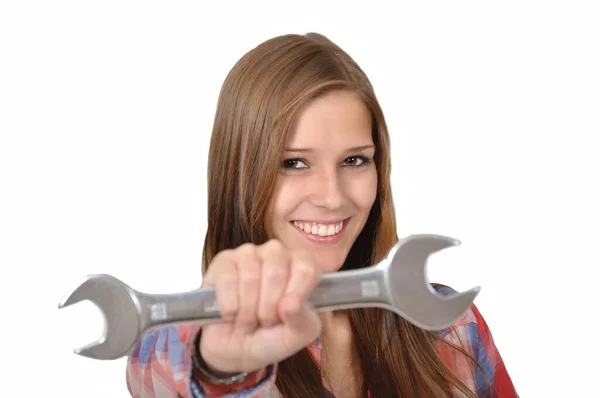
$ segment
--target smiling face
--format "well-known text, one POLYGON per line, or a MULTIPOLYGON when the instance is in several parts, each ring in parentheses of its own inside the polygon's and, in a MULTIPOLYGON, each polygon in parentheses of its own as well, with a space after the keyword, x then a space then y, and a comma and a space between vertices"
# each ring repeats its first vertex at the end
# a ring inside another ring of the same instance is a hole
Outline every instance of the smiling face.
POLYGON ((375 148, 372 136, 372 125, 370 112, 362 100, 354 92, 338 90, 328 93, 312 101, 301 111, 287 140, 280 171, 276 181, 270 209, 271 217, 271 230, 274 236, 290 249, 309 250, 326 272, 336 271, 342 266, 353 244, 366 222, 377 193, 377 173, 374 161, 375 148))

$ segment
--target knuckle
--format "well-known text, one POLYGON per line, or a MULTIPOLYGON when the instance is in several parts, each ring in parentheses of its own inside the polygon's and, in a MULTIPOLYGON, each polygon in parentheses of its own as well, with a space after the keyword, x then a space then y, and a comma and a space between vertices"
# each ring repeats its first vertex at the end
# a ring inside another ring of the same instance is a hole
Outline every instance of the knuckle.
POLYGON ((263 247, 265 255, 274 256, 284 256, 286 252, 285 248, 281 242, 279 240, 275 239, 271 239, 264 244, 263 247))
POLYGON ((240 284, 247 288, 252 288, 257 287, 260 281, 260 277, 258 273, 256 272, 246 271, 242 271, 239 276, 240 280, 240 284))
POLYGON ((216 257, 208 268, 203 278, 203 284, 208 286, 215 285, 219 284, 222 280, 233 280, 237 278, 237 272, 236 268, 232 262, 227 258, 229 254, 225 253, 219 258, 216 257))
POLYGON ((240 245, 239 245, 235 251, 241 253, 248 254, 246 253, 251 253, 255 252, 256 248, 257 247, 253 244, 248 242, 240 245))
POLYGON ((309 262, 305 261, 301 261, 297 263, 296 272, 304 278, 310 279, 314 279, 318 277, 320 275, 319 270, 315 265, 309 262))
POLYGON ((230 272, 223 272, 219 277, 218 285, 221 285, 217 287, 219 287, 223 290, 228 289, 232 286, 235 286, 237 283, 238 277, 237 273, 233 271, 228 271, 230 272))
POLYGON ((265 278, 268 283, 273 284, 281 284, 286 278, 285 270, 280 268, 281 267, 271 267, 271 268, 265 271, 265 278))
POLYGON ((236 285, 235 283, 236 277, 230 275, 226 275, 221 278, 217 284, 215 289, 216 291, 216 296, 219 303, 220 312, 224 315, 231 315, 237 312, 238 306, 238 302, 236 290, 234 290, 236 285))
POLYGON ((269 239, 264 245, 268 247, 275 248, 283 248, 283 245, 279 239, 273 238, 271 239, 269 239))
POLYGON ((218 277, 217 279, 218 273, 214 268, 210 268, 206 271, 205 275, 202 278, 202 286, 213 286, 216 284, 218 277))
POLYGON ((259 260, 259 257, 257 252, 257 248, 254 244, 250 243, 244 243, 238 247, 235 251, 236 258, 237 258, 239 263, 246 264, 258 264, 259 260))
POLYGON ((231 249, 224 249, 220 251, 214 256, 212 263, 217 263, 225 259, 230 259, 233 253, 233 250, 231 249))

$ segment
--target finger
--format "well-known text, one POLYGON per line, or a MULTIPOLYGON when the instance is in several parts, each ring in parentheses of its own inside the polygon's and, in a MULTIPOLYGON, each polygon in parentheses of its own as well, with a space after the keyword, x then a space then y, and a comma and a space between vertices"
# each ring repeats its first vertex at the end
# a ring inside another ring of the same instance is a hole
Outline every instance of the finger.
POLYGON ((214 257, 203 278, 202 287, 215 287, 216 299, 219 306, 219 311, 223 317, 234 317, 238 309, 238 303, 239 297, 237 289, 237 281, 238 279, 234 253, 232 250, 227 249, 221 251, 214 257))
POLYGON ((260 328, 250 337, 247 349, 253 357, 263 357, 274 353, 278 357, 268 363, 276 362, 292 355, 316 340, 321 333, 322 329, 322 323, 316 311, 310 309, 306 303, 303 303, 299 296, 293 294, 288 296, 284 296, 280 305, 281 310, 280 315, 284 322, 269 328, 260 328))
POLYGON ((303 252, 296 252, 291 254, 291 258, 290 274, 287 287, 284 295, 297 294, 303 302, 307 300, 318 283, 322 274, 322 270, 314 261, 310 254, 303 252))
POLYGON ((315 310, 310 307, 298 294, 291 294, 284 297, 280 304, 280 314, 286 326, 284 333, 284 341, 292 345, 297 341, 304 345, 308 344, 316 339, 320 335, 322 328, 322 324, 320 319, 315 310))
POLYGON ((238 273, 236 263, 232 261, 225 261, 220 265, 219 276, 215 284, 216 297, 221 315, 225 318, 233 318, 237 314, 239 307, 238 282, 238 273))
POLYGON ((236 319, 236 323, 243 331, 248 333, 254 330, 258 323, 256 312, 260 288, 260 283, 261 263, 254 246, 245 245, 236 251, 236 260, 238 280, 238 292, 239 296, 238 305, 238 311, 236 319))
POLYGON ((203 277, 202 284, 203 287, 208 287, 215 286, 219 276, 221 272, 221 268, 222 263, 231 263, 234 259, 234 254, 233 250, 226 249, 221 251, 215 255, 203 277))
POLYGON ((262 260, 262 267, 260 289, 260 293, 258 305, 258 317, 259 321, 262 326, 272 326, 281 322, 278 313, 278 309, 279 303, 286 289, 289 273, 290 257, 285 248, 281 244, 276 241, 271 241, 259 248, 259 255, 262 260))

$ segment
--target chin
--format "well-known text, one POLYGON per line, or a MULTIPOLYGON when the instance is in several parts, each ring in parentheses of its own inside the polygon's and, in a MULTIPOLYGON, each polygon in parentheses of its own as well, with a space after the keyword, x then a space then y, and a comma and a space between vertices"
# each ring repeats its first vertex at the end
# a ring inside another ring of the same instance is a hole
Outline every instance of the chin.
POLYGON ((331 249, 327 250, 311 251, 317 263, 321 265, 324 273, 335 272, 342 268, 348 253, 346 250, 334 250, 331 249))
MULTIPOLYGON (((322 268, 324 273, 336 272, 342 268, 344 264, 351 247, 349 236, 343 236, 342 241, 335 243, 316 243, 306 239, 293 225, 287 223, 280 229, 276 229, 275 234, 281 237, 281 241, 288 249, 297 250, 304 250, 310 253, 315 260, 322 268)), ((348 229, 344 233, 352 235, 352 229, 348 229)))

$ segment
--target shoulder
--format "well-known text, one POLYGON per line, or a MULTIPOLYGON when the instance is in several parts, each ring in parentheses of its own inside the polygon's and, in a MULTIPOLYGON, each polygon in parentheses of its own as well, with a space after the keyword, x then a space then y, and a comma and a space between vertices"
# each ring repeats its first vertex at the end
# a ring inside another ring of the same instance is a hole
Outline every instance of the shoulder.
MULTIPOLYGON (((489 376, 494 370, 487 368, 483 373, 477 364, 482 358, 480 327, 480 320, 477 315, 478 312, 475 304, 472 304, 470 308, 450 327, 438 332, 434 346, 440 358, 451 371, 457 377, 472 391, 483 392, 486 387, 485 376, 489 376)), ((457 291, 447 286, 435 286, 436 291, 441 295, 448 296, 455 294, 457 291)))
MULTIPOLYGON (((452 326, 446 329, 437 332, 443 337, 447 336, 453 332, 460 330, 464 330, 469 329, 476 328, 480 321, 480 314, 475 304, 473 304, 452 326)), ((446 285, 434 284, 433 286, 437 293, 444 296, 450 296, 458 293, 456 290, 446 285)))
MULTIPOLYGON (((483 316, 476 305, 472 304, 470 308, 449 328, 439 332, 439 337, 435 344, 436 350, 442 359, 453 372, 457 376, 474 391, 482 394, 487 391, 489 385, 497 396, 510 397, 518 397, 515 389, 490 330, 483 316)), ((438 293, 447 296, 457 293, 454 289, 447 286, 439 285, 434 287, 438 293)))
MULTIPOLYGON (((477 316, 478 311, 475 304, 472 304, 467 311, 448 328, 441 330, 436 333, 435 348, 442 360, 452 369, 455 374, 460 374, 461 379, 468 378, 472 371, 472 362, 469 358, 477 358, 479 355, 479 348, 481 343, 480 332, 480 321, 477 316)), ((436 292, 444 296, 449 296, 458 293, 455 289, 444 285, 434 285, 436 292)))
MULTIPOLYGON (((472 304, 468 310, 450 327, 439 332, 441 339, 455 343, 466 350, 471 354, 482 359, 482 356, 486 356, 491 359, 496 360, 498 356, 492 333, 485 319, 476 304, 472 304)), ((447 286, 440 285, 435 288, 438 293, 448 296, 457 293, 457 291, 447 286)))

